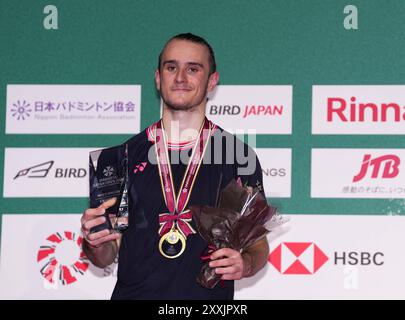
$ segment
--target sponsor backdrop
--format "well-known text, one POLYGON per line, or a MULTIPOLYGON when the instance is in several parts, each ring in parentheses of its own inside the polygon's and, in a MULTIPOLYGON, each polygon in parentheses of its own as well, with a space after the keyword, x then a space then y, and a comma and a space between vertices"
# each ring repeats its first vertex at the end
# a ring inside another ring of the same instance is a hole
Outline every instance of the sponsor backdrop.
POLYGON ((405 265, 405 254, 403 250, 405 221, 404 137, 405 131, 405 63, 403 42, 405 3, 398 1, 294 1, 118 1, 6 1, 0 2, 0 120, 0 208, 1 222, 0 299, 109 299, 116 279, 116 263, 104 269, 94 267, 81 251, 80 214, 88 205, 88 151, 118 144, 144 129, 160 117, 160 102, 154 86, 154 73, 159 53, 165 41, 174 34, 189 31, 206 37, 215 49, 221 84, 210 96, 206 112, 210 119, 242 138, 254 147, 262 164, 266 197, 291 220, 269 236, 270 254, 266 267, 254 277, 237 282, 235 298, 240 299, 368 299, 405 299, 405 284, 402 275, 405 265))

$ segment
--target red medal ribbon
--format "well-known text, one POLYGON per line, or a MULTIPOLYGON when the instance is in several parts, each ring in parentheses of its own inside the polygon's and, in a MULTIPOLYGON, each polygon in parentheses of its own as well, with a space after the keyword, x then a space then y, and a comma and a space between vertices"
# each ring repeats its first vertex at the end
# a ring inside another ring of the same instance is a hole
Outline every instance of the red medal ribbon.
POLYGON ((161 226, 159 231, 159 235, 162 236, 168 232, 172 229, 173 225, 178 226, 179 231, 186 237, 190 234, 195 233, 193 229, 189 224, 192 219, 192 214, 190 210, 186 210, 179 214, 175 214, 165 213, 159 215, 159 222, 161 226))
POLYGON ((206 117, 200 129, 199 135, 193 148, 193 152, 182 181, 178 197, 176 197, 168 154, 166 140, 162 120, 157 123, 155 130, 155 144, 162 190, 166 205, 170 213, 164 213, 159 215, 159 222, 160 226, 159 233, 161 237, 175 227, 186 237, 190 234, 196 233, 189 223, 192 219, 192 215, 191 211, 185 209, 191 194, 192 189, 200 167, 206 147, 207 147, 212 128, 212 124, 206 117))

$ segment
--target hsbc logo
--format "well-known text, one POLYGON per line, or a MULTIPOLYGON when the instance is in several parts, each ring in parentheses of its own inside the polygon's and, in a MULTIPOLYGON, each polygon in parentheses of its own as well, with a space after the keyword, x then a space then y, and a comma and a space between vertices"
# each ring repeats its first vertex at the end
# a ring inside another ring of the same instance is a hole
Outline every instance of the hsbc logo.
POLYGON ((319 270, 329 259, 326 255, 315 243, 309 242, 283 242, 270 253, 268 260, 281 274, 302 274, 304 275, 313 274, 319 270))
POLYGON ((353 182, 358 182, 365 178, 368 172, 371 171, 371 179, 378 179, 376 178, 389 179, 396 178, 399 173, 399 166, 401 162, 399 157, 395 155, 391 154, 381 156, 373 158, 371 158, 371 154, 365 154, 362 163, 360 171, 358 174, 353 177, 353 182))
MULTIPOLYGON (((315 273, 324 265, 328 262, 329 258, 314 242, 282 242, 269 254, 268 261, 278 272, 284 275, 311 275, 315 273)), ((336 266, 340 265, 363 266, 371 266, 380 267, 385 263, 384 258, 385 256, 383 252, 357 251, 335 251, 331 256, 331 263, 336 266)))

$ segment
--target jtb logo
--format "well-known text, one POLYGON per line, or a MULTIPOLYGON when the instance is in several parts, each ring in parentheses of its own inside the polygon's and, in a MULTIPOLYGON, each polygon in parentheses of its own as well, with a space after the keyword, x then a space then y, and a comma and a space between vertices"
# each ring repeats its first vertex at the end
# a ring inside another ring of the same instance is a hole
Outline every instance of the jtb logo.
POLYGON ((359 173, 353 178, 353 182, 357 182, 363 179, 366 175, 369 167, 373 166, 371 178, 374 179, 378 178, 381 166, 384 162, 384 168, 382 173, 381 178, 395 178, 399 173, 400 158, 395 155, 386 155, 382 156, 372 159, 370 154, 366 154, 363 159, 363 162, 359 173))

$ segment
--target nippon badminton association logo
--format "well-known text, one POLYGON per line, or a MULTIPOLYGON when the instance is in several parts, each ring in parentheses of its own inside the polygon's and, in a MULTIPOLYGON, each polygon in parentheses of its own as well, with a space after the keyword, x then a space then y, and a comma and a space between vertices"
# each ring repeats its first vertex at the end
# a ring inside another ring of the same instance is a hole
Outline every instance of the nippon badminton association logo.
POLYGON ((16 118, 18 120, 24 120, 29 117, 30 117, 32 110, 30 103, 29 103, 25 100, 22 101, 18 100, 16 102, 12 104, 11 111, 12 116, 16 118))
POLYGON ((40 273, 44 278, 46 283, 53 285, 61 284, 62 285, 69 285, 77 281, 79 277, 83 276, 89 267, 88 260, 81 248, 83 237, 73 232, 65 231, 61 233, 57 232, 52 234, 46 238, 46 243, 40 246, 37 255, 37 262, 41 265, 40 273))

